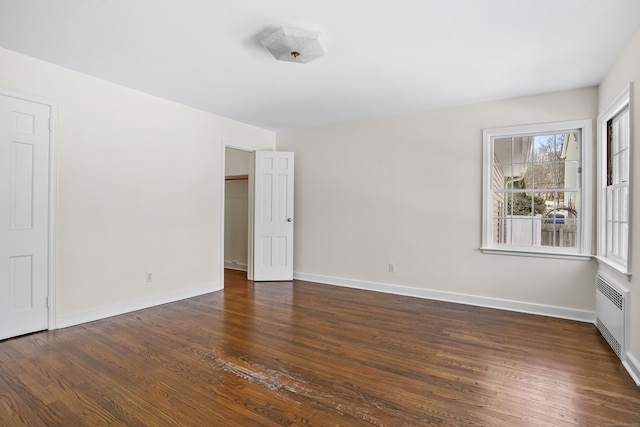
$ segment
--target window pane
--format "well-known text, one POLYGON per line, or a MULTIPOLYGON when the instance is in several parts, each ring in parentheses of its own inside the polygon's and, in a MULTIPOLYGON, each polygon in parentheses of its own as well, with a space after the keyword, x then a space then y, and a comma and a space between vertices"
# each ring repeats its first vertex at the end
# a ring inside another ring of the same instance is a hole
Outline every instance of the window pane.
POLYGON ((501 165, 503 168, 503 172, 505 176, 505 188, 514 189, 532 188, 525 183, 524 177, 530 165, 526 163, 514 163, 509 165, 501 165))
POLYGON ((612 212, 611 219, 614 221, 619 221, 620 217, 619 202, 620 204, 619 193, 620 188, 616 188, 612 190, 611 195, 612 193, 611 206, 612 212))
POLYGON ((615 222, 612 222, 612 233, 611 231, 612 237, 612 242, 611 253, 616 256, 619 256, 619 234, 620 232, 619 223, 615 222))
POLYGON ((550 163, 537 163, 532 166, 532 174, 527 174, 531 183, 526 187, 530 188, 543 189, 551 189, 556 188, 559 186, 563 186, 564 176, 564 166, 556 162, 550 163))
POLYGON ((506 240, 509 244, 521 246, 540 246, 540 217, 535 218, 529 215, 514 215, 508 217, 506 223, 506 240))
POLYGON ((521 191, 516 192, 510 193, 507 200, 507 212, 509 215, 524 216, 542 215, 545 211, 545 199, 539 194, 533 194, 521 191))
POLYGON ((616 153, 620 151, 620 122, 619 118, 613 121, 612 128, 612 136, 613 134, 612 144, 611 148, 613 153, 616 153))
POLYGON ((508 192, 495 192, 493 198, 493 205, 492 212, 493 210, 492 233, 492 239, 493 243, 506 243, 506 231, 505 233, 507 210, 507 200, 508 192))
POLYGON ((493 177, 492 182, 491 184, 493 189, 497 189, 497 190, 506 188, 505 187, 505 177, 501 165, 495 165, 493 169, 493 177))
POLYGON ((620 181, 623 182, 628 182, 629 180, 629 149, 627 148, 621 153, 620 158, 620 181))
POLYGON ((506 204, 502 201, 498 200, 494 208, 494 212, 492 224, 493 231, 492 232, 492 239, 493 243, 502 244, 507 243, 506 224, 509 217, 506 211, 506 204))
POLYGON ((494 159, 497 164, 509 164, 513 162, 512 149, 512 138, 500 138, 494 140, 494 159))
POLYGON ((519 136, 513 138, 513 163, 527 163, 531 160, 531 155, 533 138, 529 136, 519 136))
POLYGON ((560 151, 562 147, 562 143, 558 143, 557 139, 557 135, 534 136, 533 161, 538 163, 543 162, 552 162, 560 157, 560 151))
POLYGON ((575 189, 579 188, 579 172, 578 174, 579 166, 579 162, 575 161, 565 160, 564 165, 564 186, 561 186, 562 188, 575 189))
POLYGON ((543 246, 550 246, 570 248, 576 248, 578 240, 578 212, 575 206, 579 206, 578 192, 554 192, 552 198, 546 201, 546 211, 542 222, 541 233, 542 235, 541 242, 543 246))
POLYGON ((581 207, 580 193, 576 191, 571 192, 563 192, 564 198, 561 199, 560 204, 560 210, 567 210, 567 215, 565 223, 570 224, 577 224, 578 220, 579 220, 582 213, 579 210, 580 205, 581 207))
POLYGON ((621 165, 621 156, 619 152, 614 152, 612 156, 612 184, 617 184, 621 182, 621 177, 620 173, 621 165))
POLYGON ((620 226, 620 233, 621 247, 619 257, 624 260, 626 261, 627 260, 628 248, 628 224, 623 222, 620 226))
POLYGON ((504 218, 499 217, 494 215, 492 222, 492 243, 504 243, 504 232, 503 234, 504 226, 504 218))
POLYGON ((629 222, 629 190, 628 186, 622 187, 620 209, 620 220, 624 222, 629 222))
POLYGON ((619 121, 620 125, 619 128, 620 136, 620 140, 619 145, 621 151, 629 147, 630 141, 630 135, 629 114, 629 110, 627 110, 621 114, 619 121))

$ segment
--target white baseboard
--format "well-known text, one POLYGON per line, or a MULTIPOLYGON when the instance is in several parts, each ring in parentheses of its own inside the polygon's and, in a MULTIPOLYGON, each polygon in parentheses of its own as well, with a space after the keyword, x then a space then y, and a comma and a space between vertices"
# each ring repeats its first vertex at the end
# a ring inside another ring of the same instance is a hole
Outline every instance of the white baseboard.
POLYGON ((223 289, 223 285, 219 282, 212 282, 170 292, 108 305, 66 314, 58 315, 56 321, 56 328, 64 328, 131 312, 193 297, 221 290, 223 289))
POLYGON ((595 312, 516 301, 433 290, 396 285, 326 276, 298 272, 293 274, 295 279, 300 280, 346 287, 364 290, 374 291, 406 296, 443 301, 465 304, 525 313, 579 321, 591 323, 595 323, 595 312))
POLYGON ((636 384, 636 385, 640 387, 640 363, 631 353, 627 352, 625 355, 625 360, 623 361, 623 365, 630 375, 636 384))
POLYGON ((224 268, 229 269, 243 271, 247 271, 247 265, 234 260, 232 261, 225 261, 224 264, 224 268))

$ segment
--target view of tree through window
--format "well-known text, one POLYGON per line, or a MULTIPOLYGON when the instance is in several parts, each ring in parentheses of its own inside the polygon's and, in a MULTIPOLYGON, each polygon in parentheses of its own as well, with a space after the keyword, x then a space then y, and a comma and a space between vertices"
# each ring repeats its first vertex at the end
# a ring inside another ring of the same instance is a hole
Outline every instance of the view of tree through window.
POLYGON ((577 248, 577 229, 579 217, 579 184, 580 138, 579 131, 567 131, 560 133, 506 137, 498 137, 493 140, 493 155, 494 159, 492 187, 493 195, 493 229, 494 243, 524 246, 555 246, 569 248, 577 248))

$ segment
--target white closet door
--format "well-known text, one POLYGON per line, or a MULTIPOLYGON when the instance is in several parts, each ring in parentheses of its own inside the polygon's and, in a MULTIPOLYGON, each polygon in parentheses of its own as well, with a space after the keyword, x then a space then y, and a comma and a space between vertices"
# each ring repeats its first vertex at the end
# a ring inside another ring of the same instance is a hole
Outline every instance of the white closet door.
POLYGON ((294 228, 293 205, 294 175, 294 152, 278 152, 256 151, 255 156, 255 171, 254 175, 255 201, 254 252, 254 261, 253 280, 258 281, 276 281, 293 279, 293 232, 294 228))
POLYGON ((0 340, 48 328, 48 314, 47 303, 48 281, 49 157, 50 136, 49 131, 50 107, 45 105, 0 94, 0 325, 0 340))

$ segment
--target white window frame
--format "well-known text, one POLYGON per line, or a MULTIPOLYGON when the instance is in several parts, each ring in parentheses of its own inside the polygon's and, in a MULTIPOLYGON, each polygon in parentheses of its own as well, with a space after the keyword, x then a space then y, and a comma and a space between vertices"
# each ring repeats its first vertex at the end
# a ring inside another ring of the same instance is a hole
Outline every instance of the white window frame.
POLYGON ((600 264, 604 264, 627 277, 631 277, 631 257, 632 209, 631 200, 633 176, 633 163, 632 159, 633 147, 633 107, 632 102, 633 84, 629 83, 624 89, 613 101, 606 110, 598 116, 597 125, 597 176, 596 180, 597 202, 597 249, 596 258, 600 264), (607 166, 607 123, 621 114, 625 109, 629 109, 629 130, 630 134, 628 164, 629 172, 627 208, 628 208, 628 229, 626 237, 627 241, 627 248, 626 261, 618 257, 608 256, 607 251, 607 206, 607 180, 606 176, 607 166))
POLYGON ((483 195, 482 252, 486 253, 589 260, 592 256, 591 250, 592 230, 592 170, 591 155, 593 148, 593 121, 589 119, 487 129, 483 130, 483 195), (542 135, 562 132, 569 130, 579 130, 581 134, 580 153, 581 159, 579 180, 580 198, 579 214, 581 218, 579 222, 576 248, 567 248, 551 246, 521 246, 493 243, 493 192, 492 188, 494 157, 493 139, 518 136, 542 135))

